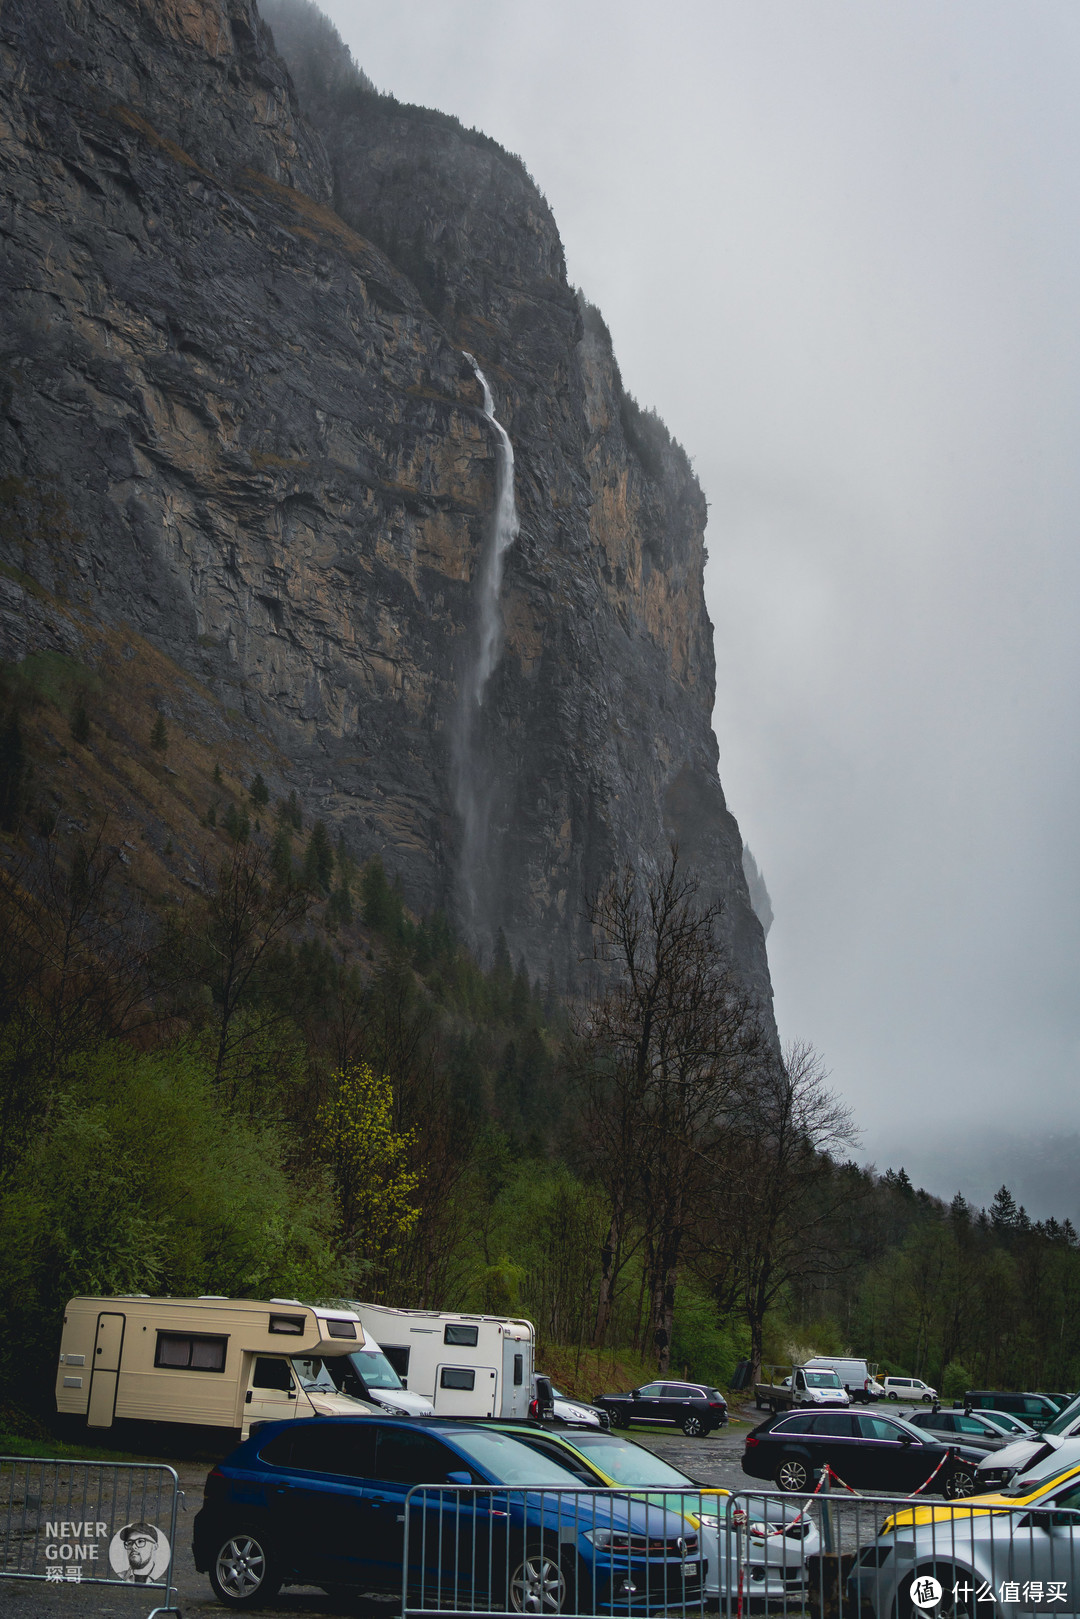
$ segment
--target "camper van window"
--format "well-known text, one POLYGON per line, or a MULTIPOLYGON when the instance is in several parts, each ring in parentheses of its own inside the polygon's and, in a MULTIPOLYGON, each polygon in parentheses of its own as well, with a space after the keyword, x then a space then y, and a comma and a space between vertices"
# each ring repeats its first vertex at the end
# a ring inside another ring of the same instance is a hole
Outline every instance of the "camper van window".
POLYGON ((271 1314, 269 1320, 269 1333, 274 1334, 281 1334, 302 1335, 305 1328, 305 1319, 301 1317, 271 1314))
POLYGON ((523 1383, 523 1354, 515 1354, 514 1360, 513 1384, 520 1387, 523 1383))
POLYGON ((172 1334, 158 1331, 154 1365, 159 1368, 176 1369, 190 1369, 221 1373, 225 1368, 227 1337, 216 1337, 172 1334))
POLYGON ((352 1321, 336 1319, 328 1319, 324 1318, 328 1333, 331 1338, 345 1338, 356 1339, 356 1324, 352 1321))
POLYGON ((472 1368, 442 1367, 440 1377, 440 1386, 447 1389, 464 1390, 473 1390, 475 1385, 475 1372, 472 1368))
POLYGON ((252 1384, 253 1388, 258 1388, 288 1391, 292 1389, 293 1385, 288 1362, 277 1358, 260 1356, 256 1358, 252 1384))
POLYGON ((477 1325, 447 1324, 444 1330, 444 1344, 451 1345, 473 1347, 478 1346, 478 1329, 477 1325))

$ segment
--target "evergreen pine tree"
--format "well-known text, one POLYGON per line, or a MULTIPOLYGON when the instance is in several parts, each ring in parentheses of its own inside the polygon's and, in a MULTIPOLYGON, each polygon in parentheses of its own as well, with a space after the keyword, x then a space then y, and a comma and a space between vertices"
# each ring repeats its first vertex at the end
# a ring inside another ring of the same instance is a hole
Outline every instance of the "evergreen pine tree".
POLYGON ((250 822, 246 811, 239 811, 231 800, 227 807, 223 820, 223 827, 230 837, 237 843, 246 843, 250 835, 250 822))
POLYGON ((324 823, 320 821, 313 827, 305 853, 304 866, 304 876, 308 885, 324 893, 329 893, 333 875, 334 858, 332 846, 324 823))
POLYGON ((164 716, 158 712, 150 736, 150 744, 154 750, 162 753, 166 752, 169 744, 169 738, 164 716))
POLYGON ((252 801, 256 808, 265 807, 269 801, 269 791, 261 773, 257 772, 251 780, 250 793, 252 801))

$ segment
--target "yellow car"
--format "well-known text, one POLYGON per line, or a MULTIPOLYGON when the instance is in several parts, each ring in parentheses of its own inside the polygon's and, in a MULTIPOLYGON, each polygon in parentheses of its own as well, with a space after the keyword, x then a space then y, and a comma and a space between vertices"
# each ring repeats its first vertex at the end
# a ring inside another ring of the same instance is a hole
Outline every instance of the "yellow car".
POLYGON ((1080 1461, 1036 1479, 1021 1480, 1002 1491, 985 1493, 966 1498, 961 1502, 938 1505, 927 1504, 900 1511, 885 1519, 880 1532, 889 1532, 899 1527, 911 1527, 989 1512, 996 1508, 1015 1510, 1034 1504, 1046 1493, 1075 1479, 1080 1482, 1080 1461))

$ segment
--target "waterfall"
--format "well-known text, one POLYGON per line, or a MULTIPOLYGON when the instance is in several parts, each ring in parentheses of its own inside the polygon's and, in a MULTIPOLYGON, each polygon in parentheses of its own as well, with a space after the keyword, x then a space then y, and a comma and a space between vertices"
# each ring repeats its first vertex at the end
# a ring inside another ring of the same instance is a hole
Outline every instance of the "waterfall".
POLYGON ((496 485, 493 518, 480 561, 476 582, 475 637, 469 663, 462 676, 460 709, 454 737, 455 797, 463 828, 460 878, 465 909, 474 945, 483 942, 480 935, 490 931, 487 901, 491 886, 489 827, 495 784, 489 753, 483 747, 479 733, 486 688, 498 661, 502 630, 499 602, 506 555, 518 535, 520 528, 514 493, 514 452, 509 436, 495 415, 493 393, 473 354, 463 351, 482 388, 484 413, 496 436, 496 485))
POLYGON ((483 701, 484 690, 497 662, 501 627, 499 601, 506 554, 518 536, 519 524, 514 492, 514 453, 508 434, 495 415, 493 395, 485 376, 472 354, 463 351, 483 389, 484 413, 497 435, 496 496, 491 538, 482 558, 477 587, 478 604, 477 609, 478 637, 477 653, 466 682, 466 701, 480 707, 483 701))

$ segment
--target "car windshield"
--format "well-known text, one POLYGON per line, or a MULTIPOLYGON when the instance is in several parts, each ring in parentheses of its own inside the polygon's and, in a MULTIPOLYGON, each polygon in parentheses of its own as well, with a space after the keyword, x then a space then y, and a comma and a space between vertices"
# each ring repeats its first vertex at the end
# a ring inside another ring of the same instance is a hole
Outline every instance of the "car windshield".
POLYGON ((805 1373, 806 1386, 813 1388, 840 1388, 841 1384, 837 1373, 833 1371, 809 1371, 805 1373))
POLYGON ((291 1364, 303 1391, 321 1391, 331 1393, 336 1392, 338 1385, 331 1375, 325 1362, 320 1357, 293 1357, 291 1364))
POLYGON ((1080 1420, 1080 1394, 1062 1409, 1058 1416, 1043 1429, 1044 1434, 1060 1435, 1067 1434, 1072 1426, 1080 1420))
POLYGON ((399 1390, 404 1388, 400 1378, 382 1351, 377 1349, 365 1349, 352 1352, 348 1358, 369 1389, 399 1390))
POLYGON ((598 1430, 592 1433, 574 1433, 573 1446, 618 1483, 628 1487, 654 1487, 667 1486, 691 1489, 699 1487, 681 1471, 655 1456, 652 1452, 630 1440, 598 1430))
POLYGON ((479 1466, 500 1482, 509 1485, 577 1487, 581 1481, 570 1471, 510 1436, 491 1431, 478 1431, 467 1433, 454 1433, 453 1439, 458 1448, 479 1466))

